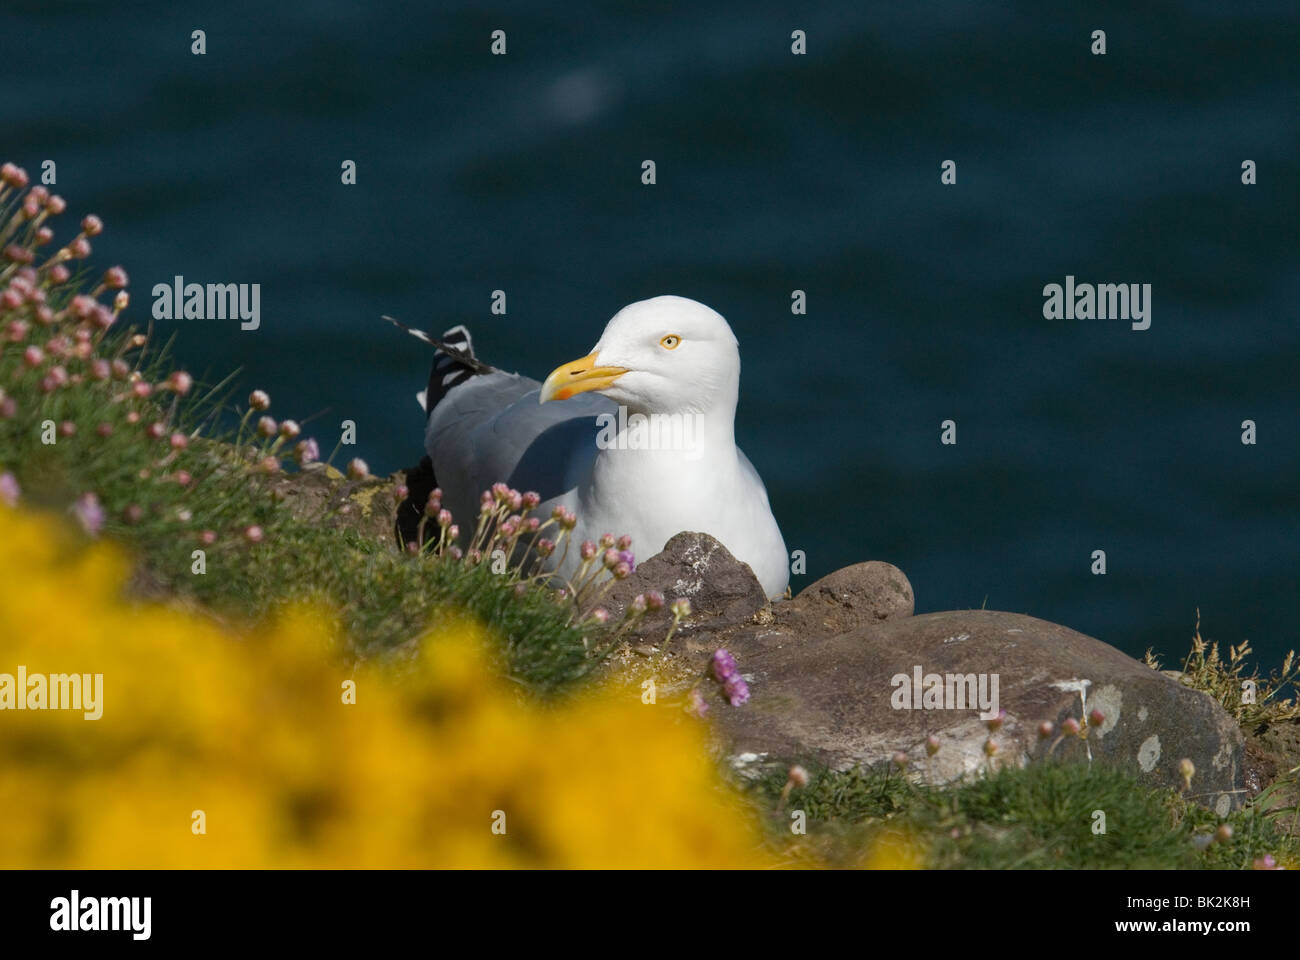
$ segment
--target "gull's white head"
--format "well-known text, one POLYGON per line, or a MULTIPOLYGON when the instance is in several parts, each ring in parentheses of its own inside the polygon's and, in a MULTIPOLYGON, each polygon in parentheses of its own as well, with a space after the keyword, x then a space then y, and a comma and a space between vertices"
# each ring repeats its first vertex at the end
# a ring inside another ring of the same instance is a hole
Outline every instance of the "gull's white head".
POLYGON ((738 392, 740 364, 737 340, 724 318, 711 308, 692 300, 675 296, 661 296, 628 305, 610 319, 601 337, 588 356, 559 367, 548 376, 540 393, 540 402, 567 398, 582 392, 597 391, 632 411, 644 414, 734 412, 738 392))

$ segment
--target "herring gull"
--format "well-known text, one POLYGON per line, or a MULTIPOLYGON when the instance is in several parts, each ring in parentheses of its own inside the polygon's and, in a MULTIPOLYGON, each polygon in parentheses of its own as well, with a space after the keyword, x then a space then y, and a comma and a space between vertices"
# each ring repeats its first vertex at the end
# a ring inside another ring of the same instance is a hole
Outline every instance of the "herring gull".
MULTIPOLYGON (((708 532, 754 572, 769 598, 784 594, 789 580, 788 555, 760 476, 733 439, 741 363, 736 338, 723 316, 701 303, 677 296, 661 296, 629 305, 615 314, 587 356, 556 368, 543 382, 492 368, 475 357, 469 333, 463 326, 451 328, 440 341, 406 327, 411 333, 438 346, 427 390, 418 396, 427 416, 425 439, 427 466, 443 492, 442 502, 466 531, 478 513, 480 493, 499 480, 521 491, 536 491, 543 501, 534 515, 544 517, 558 504, 578 515, 573 541, 596 540, 606 533, 631 535, 636 555, 645 558, 659 552, 678 531, 708 532)), ((578 561, 576 548, 556 574, 567 576, 578 561)))

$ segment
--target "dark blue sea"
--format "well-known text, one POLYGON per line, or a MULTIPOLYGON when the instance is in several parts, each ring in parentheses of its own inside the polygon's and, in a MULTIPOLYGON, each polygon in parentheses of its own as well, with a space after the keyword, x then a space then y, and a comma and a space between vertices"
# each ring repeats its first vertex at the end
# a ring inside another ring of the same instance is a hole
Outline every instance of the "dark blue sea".
POLYGON ((586 352, 622 305, 665 292, 697 298, 726 315, 741 341, 743 368, 737 436, 765 479, 789 547, 807 552, 808 573, 795 588, 852 561, 887 559, 909 575, 921 611, 984 606, 1057 620, 1137 655, 1150 646, 1172 658, 1185 650, 1199 607, 1208 638, 1252 645, 1270 662, 1300 642, 1300 231, 1296 231, 1300 161, 1300 6, 1293 2, 1011 3, 388 3, 376 2, 222 3, 0 0, 0 154, 34 172, 55 159, 58 192, 108 224, 93 259, 130 271, 136 321, 148 321, 152 285, 173 280, 261 284, 261 328, 243 332, 236 321, 162 321, 182 365, 213 380, 240 367, 240 392, 265 387, 279 415, 303 418, 328 451, 344 418, 357 422, 357 454, 383 473, 419 459, 427 354, 377 318, 384 313, 437 330, 464 321, 488 362, 538 376, 586 352), (1151 328, 1136 332, 1126 319, 1044 319, 1044 285, 1076 282, 1151 284, 1151 328), (806 291, 807 315, 791 315, 791 291, 806 291), (491 292, 506 291, 507 314, 491 314, 491 292), (955 421, 957 444, 940 444, 942 421, 955 421), (806 55, 791 54, 793 30, 806 31, 806 55), (343 161, 356 161, 357 184, 341 184, 343 161), (496 29, 506 32, 506 55, 489 52, 496 29), (940 183, 943 161, 956 162, 956 184, 940 183), (640 182, 645 159, 656 161, 656 184, 640 182), (1243 420, 1256 423, 1257 443, 1241 443, 1243 420), (192 31, 204 30, 206 54, 192 54, 192 31), (1106 551, 1106 575, 1090 572, 1097 549, 1106 551), (1091 53, 1096 29, 1106 31, 1106 54, 1091 53), (1242 184, 1243 161, 1255 162, 1257 183, 1242 184))

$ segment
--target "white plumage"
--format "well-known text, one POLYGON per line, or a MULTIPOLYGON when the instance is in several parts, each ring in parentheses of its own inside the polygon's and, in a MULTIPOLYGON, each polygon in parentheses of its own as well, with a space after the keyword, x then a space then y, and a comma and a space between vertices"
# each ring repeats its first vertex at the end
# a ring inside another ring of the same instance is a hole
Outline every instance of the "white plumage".
MULTIPOLYGON (((450 364, 442 357, 429 386, 433 401, 424 441, 444 502, 464 531, 473 529, 480 493, 496 481, 539 493, 544 501, 534 515, 545 517, 560 503, 579 516, 574 540, 597 539, 604 533, 631 535, 636 557, 647 560, 683 529, 709 533, 752 568, 769 597, 783 594, 789 581, 788 555, 760 476, 734 441, 734 421, 739 389, 740 362, 736 338, 726 321, 709 307, 682 297, 662 296, 629 305, 615 315, 588 356, 557 368, 544 383, 493 369, 474 359, 467 331, 455 327, 450 364)), ((562 572, 569 573, 577 560, 576 542, 562 572)))

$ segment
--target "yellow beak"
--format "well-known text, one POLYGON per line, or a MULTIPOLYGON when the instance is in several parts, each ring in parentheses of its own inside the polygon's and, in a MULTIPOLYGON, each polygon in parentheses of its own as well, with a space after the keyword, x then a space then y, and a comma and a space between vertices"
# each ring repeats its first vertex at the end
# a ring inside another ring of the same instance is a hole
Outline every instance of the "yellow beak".
POLYGON ((552 400, 565 400, 579 393, 607 388, 619 377, 628 371, 622 367, 596 366, 597 354, 594 353, 556 368, 547 378, 540 391, 539 404, 552 400))

